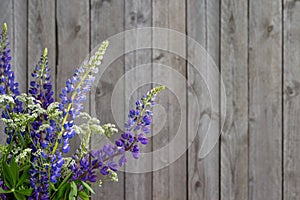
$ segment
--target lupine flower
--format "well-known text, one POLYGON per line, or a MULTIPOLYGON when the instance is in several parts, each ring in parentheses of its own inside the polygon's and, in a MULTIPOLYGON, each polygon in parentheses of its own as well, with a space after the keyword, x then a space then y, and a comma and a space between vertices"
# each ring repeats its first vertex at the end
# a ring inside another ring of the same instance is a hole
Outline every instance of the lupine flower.
POLYGON ((48 66, 48 57, 47 59, 48 52, 47 48, 46 48, 40 60, 36 66, 32 74, 32 78, 36 79, 30 82, 30 86, 29 93, 38 100, 42 103, 42 108, 47 108, 50 104, 54 102, 53 94, 54 94, 53 90, 52 89, 52 84, 50 80, 51 76, 50 75, 50 70, 48 66))
POLYGON ((11 69, 11 65, 10 62, 12 58, 11 59, 10 53, 10 49, 8 48, 9 44, 7 36, 7 26, 8 25, 4 24, 2 33, 0 37, 1 42, 0 43, 0 70, 0 90, 1 94, 8 94, 12 93, 15 97, 16 96, 20 94, 18 88, 18 83, 15 82, 15 77, 14 73, 11 69))
MULTIPOLYGON (((0 36, 0 94, 4 95, 5 94, 9 94, 13 96, 15 103, 14 109, 9 105, 6 106, 6 111, 5 109, 2 113, 2 118, 6 119, 10 119, 10 115, 8 111, 18 112, 22 112, 22 103, 17 100, 16 97, 20 94, 18 88, 18 84, 15 80, 15 76, 13 71, 11 70, 11 66, 10 62, 12 58, 11 59, 10 53, 9 44, 7 36, 7 27, 6 23, 4 23, 3 28, 3 30, 0 36)), ((4 132, 8 135, 7 142, 8 143, 10 143, 13 138, 14 130, 5 127, 4 132)))
POLYGON ((137 159, 139 156, 139 143, 145 145, 148 139, 144 136, 150 132, 150 127, 152 119, 152 113, 149 109, 154 105, 155 96, 165 87, 160 86, 153 89, 145 95, 144 95, 142 99, 136 102, 136 110, 130 110, 128 116, 129 118, 126 124, 126 131, 122 133, 120 138, 115 141, 115 145, 106 144, 102 149, 95 151, 95 150, 81 158, 76 157, 73 159, 79 159, 79 162, 74 162, 70 167, 74 175, 73 174, 72 180, 81 180, 86 181, 95 182, 95 171, 99 170, 102 175, 105 176, 110 174, 110 172, 114 172, 118 170, 118 166, 122 167, 127 161, 125 153, 126 151, 130 151, 133 157, 137 159))
MULTIPOLYGON (((52 87, 51 81, 50 70, 48 66, 48 51, 46 47, 40 60, 33 71, 32 76, 34 80, 30 82, 30 86, 29 93, 36 99, 41 103, 41 108, 47 109, 50 104, 54 102, 53 94, 54 94, 52 87)), ((38 143, 42 149, 49 148, 49 144, 53 143, 55 139, 54 131, 56 128, 56 124, 54 120, 50 120, 50 127, 43 131, 38 130, 43 123, 43 122, 48 121, 48 115, 42 115, 34 122, 32 124, 31 136, 36 145, 38 143)))
MULTIPOLYGON (((119 140, 117 140, 116 145, 120 148, 125 148, 126 151, 132 152, 133 157, 137 159, 139 156, 139 149, 138 144, 140 143, 144 145, 148 143, 148 138, 147 140, 146 134, 150 133, 150 127, 152 120, 152 110, 148 110, 155 105, 155 97, 164 87, 160 86, 155 88, 150 91, 139 100, 136 103, 136 107, 134 110, 130 110, 128 116, 128 120, 125 126, 126 129, 119 140)), ((119 163, 123 164, 122 159, 119 163)), ((120 158, 123 159, 125 158, 120 158)))
MULTIPOLYGON (((66 81, 66 86, 62 90, 59 96, 61 100, 61 103, 59 107, 63 113, 63 120, 62 122, 63 126, 58 136, 63 138, 63 145, 62 150, 65 154, 70 150, 69 143, 69 139, 73 138, 75 134, 73 127, 73 121, 80 113, 83 108, 82 104, 86 99, 87 94, 90 90, 95 79, 93 74, 98 72, 97 65, 101 64, 101 61, 108 45, 108 41, 104 41, 96 53, 89 60, 89 61, 84 63, 83 66, 75 70, 74 76, 66 81)), ((58 145, 58 141, 57 141, 53 150, 54 152, 58 145)))
POLYGON ((49 154, 49 155, 40 150, 32 154, 31 163, 32 161, 32 167, 29 172, 30 174, 30 186, 34 189, 29 199, 49 199, 49 181, 54 184, 58 182, 57 181, 61 176, 61 171, 63 166, 65 162, 62 156, 61 152, 57 151, 55 155, 49 154), (48 165, 44 166, 42 164, 46 162, 45 161, 49 163, 50 165, 50 171, 49 169, 48 165), (50 176, 50 180, 49 179, 50 176))
POLYGON ((37 156, 31 160, 33 164, 32 163, 32 167, 29 172, 30 176, 30 185, 32 189, 33 187, 33 191, 30 197, 29 198, 30 200, 43 199, 49 199, 49 190, 48 171, 48 165, 47 167, 43 167, 41 162, 37 156))
POLYGON ((58 178, 61 176, 61 171, 62 167, 65 162, 62 156, 61 152, 57 151, 56 154, 57 155, 52 155, 50 156, 51 160, 51 164, 50 167, 51 169, 50 174, 51 172, 50 176, 50 180, 52 183, 56 183, 58 178))

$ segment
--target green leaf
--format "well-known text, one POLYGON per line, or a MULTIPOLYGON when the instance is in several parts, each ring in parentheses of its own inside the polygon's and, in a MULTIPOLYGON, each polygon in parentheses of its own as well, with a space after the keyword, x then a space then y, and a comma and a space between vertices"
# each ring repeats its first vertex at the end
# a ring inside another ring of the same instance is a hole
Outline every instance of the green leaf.
POLYGON ((12 177, 9 178, 13 179, 13 186, 15 186, 19 177, 18 168, 18 166, 16 162, 15 161, 14 157, 12 157, 10 163, 10 165, 7 165, 10 171, 11 171, 12 177))
POLYGON ((29 172, 30 165, 27 165, 27 168, 24 168, 24 170, 16 186, 16 188, 17 188, 23 184, 25 180, 27 180, 30 176, 28 170, 29 172))
POLYGON ((86 193, 82 191, 80 191, 79 190, 78 195, 82 200, 89 200, 89 195, 86 193))
POLYGON ((0 193, 3 194, 12 193, 12 191, 10 190, 5 190, 1 188, 0 189, 0 193))
POLYGON ((71 181, 70 187, 71 185, 71 189, 69 195, 69 200, 73 200, 77 199, 75 198, 77 195, 77 186, 74 181, 72 183, 71 181))
POLYGON ((3 178, 5 179, 3 179, 6 186, 10 189, 12 189, 12 187, 8 181, 7 181, 5 177, 3 178))
POLYGON ((20 194, 15 191, 14 193, 13 193, 16 199, 19 200, 26 200, 25 196, 21 194, 20 194))
POLYGON ((91 188, 89 184, 88 184, 83 181, 81 181, 82 184, 84 188, 85 188, 93 194, 95 194, 95 193, 92 188, 91 188))
POLYGON ((68 199, 71 200, 76 200, 76 196, 73 196, 73 193, 71 192, 70 191, 68 199))
POLYGON ((57 191, 57 189, 56 189, 54 184, 51 182, 50 183, 51 188, 55 191, 57 191))
POLYGON ((30 163, 29 165, 25 165, 21 167, 19 171, 24 171, 30 168, 31 167, 30 163))
POLYGON ((61 187, 66 183, 71 176, 72 175, 70 172, 70 175, 69 173, 61 183, 57 189, 59 190, 60 188, 61 187))
POLYGON ((17 193, 27 196, 30 196, 32 193, 33 189, 31 188, 27 189, 16 190, 17 193))
POLYGON ((61 198, 65 193, 66 188, 67 190, 68 184, 65 184, 61 187, 60 188, 57 193, 55 197, 55 199, 59 200, 63 199, 61 198))
POLYGON ((73 182, 75 181, 71 182, 71 192, 75 193, 74 194, 74 196, 77 196, 77 186, 75 182, 73 182))
MULTIPOLYGON (((58 187, 56 191, 54 192, 53 197, 54 197, 53 200, 60 200, 63 198, 61 198, 64 193, 64 191, 67 187, 70 184, 68 183, 67 182, 69 178, 70 178, 72 174, 70 174, 72 173, 68 174, 58 187), (57 194, 56 192, 57 190, 57 194)), ((52 197, 51 198, 52 200, 52 197)))
POLYGON ((70 187, 67 187, 65 193, 64 194, 64 198, 62 199, 67 200, 68 199, 68 195, 70 191, 70 187))
POLYGON ((3 170, 4 180, 6 185, 10 188, 12 188, 14 185, 14 180, 12 172, 10 169, 9 164, 8 166, 5 160, 2 161, 3 170))

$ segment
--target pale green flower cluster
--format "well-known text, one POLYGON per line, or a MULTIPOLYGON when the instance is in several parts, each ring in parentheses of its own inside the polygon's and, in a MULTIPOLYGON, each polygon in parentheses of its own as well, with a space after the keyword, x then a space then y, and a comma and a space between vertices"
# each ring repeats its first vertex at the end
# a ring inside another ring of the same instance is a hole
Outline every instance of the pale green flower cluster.
POLYGON ((103 182, 104 181, 107 182, 107 181, 118 182, 118 174, 112 170, 110 169, 108 169, 109 174, 107 174, 109 175, 105 177, 103 181, 100 178, 97 182, 98 187, 102 187, 103 182))
POLYGON ((96 51, 94 55, 90 57, 89 61, 84 66, 89 68, 93 70, 92 73, 98 73, 98 69, 99 68, 95 67, 100 65, 106 50, 109 44, 109 43, 107 40, 103 42, 97 51, 96 51))
POLYGON ((88 113, 82 112, 79 116, 79 118, 86 122, 79 125, 75 125, 73 126, 76 133, 77 134, 81 136, 81 143, 80 148, 82 152, 80 152, 81 156, 87 153, 89 149, 90 145, 90 140, 92 135, 96 137, 100 137, 105 135, 106 137, 110 137, 114 134, 118 132, 118 130, 114 124, 108 124, 100 125, 100 121, 96 118, 91 117, 88 113))
POLYGON ((107 123, 109 124, 106 124, 102 125, 102 127, 104 131, 104 135, 109 138, 113 136, 111 135, 113 135, 117 133, 118 133, 118 129, 117 129, 115 124, 107 123))
POLYGON ((114 182, 118 182, 118 176, 116 172, 110 169, 108 170, 109 174, 108 176, 110 180, 114 182))

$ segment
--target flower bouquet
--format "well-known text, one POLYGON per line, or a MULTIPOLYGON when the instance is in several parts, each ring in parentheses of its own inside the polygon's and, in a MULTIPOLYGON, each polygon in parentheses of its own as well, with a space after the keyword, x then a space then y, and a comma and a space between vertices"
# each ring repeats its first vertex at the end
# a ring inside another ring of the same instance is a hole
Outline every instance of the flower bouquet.
POLYGON ((164 87, 160 86, 153 89, 136 102, 136 108, 128 113, 129 118, 125 125, 125 130, 112 146, 110 142, 99 149, 89 149, 91 135, 97 134, 102 137, 109 137, 118 131, 114 124, 100 124, 99 120, 84 112, 82 104, 91 88, 97 72, 97 66, 101 64, 102 59, 108 45, 108 41, 104 41, 96 52, 80 68, 76 69, 73 76, 66 81, 66 86, 61 90, 59 103, 55 101, 52 87, 47 58, 47 50, 46 48, 33 72, 28 93, 20 93, 10 63, 11 59, 7 34, 7 25, 4 24, 0 39, 0 105, 2 112, 1 120, 4 121, 6 140, 0 147, 0 199, 28 199, 47 199, 56 200, 80 198, 86 200, 93 191, 91 184, 97 182, 101 184, 103 180, 117 180, 117 169, 126 163, 126 152, 130 152, 134 158, 139 158, 139 144, 147 145, 147 138, 145 134, 149 133, 152 116, 151 108, 154 104, 155 97, 164 87), (80 134, 82 139, 80 145, 72 156, 65 155, 70 151, 70 141, 76 134, 80 134), (86 119, 79 126, 73 122, 76 118, 86 119))

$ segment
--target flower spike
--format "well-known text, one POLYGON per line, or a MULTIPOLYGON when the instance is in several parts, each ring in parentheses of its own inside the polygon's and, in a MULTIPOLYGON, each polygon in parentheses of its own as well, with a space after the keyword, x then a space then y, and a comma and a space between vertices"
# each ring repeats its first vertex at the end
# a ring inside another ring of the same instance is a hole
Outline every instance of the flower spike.
MULTIPOLYGON (((90 90, 95 79, 94 75, 98 70, 97 65, 100 65, 106 50, 108 46, 108 41, 104 41, 94 55, 90 58, 88 62, 86 62, 79 68, 75 70, 73 77, 66 81, 66 86, 62 90, 60 95, 61 101, 60 108, 63 113, 62 127, 60 132, 58 134, 58 139, 62 139, 64 140, 62 149, 65 154, 69 151, 69 140, 75 136, 75 132, 73 128, 73 120, 79 115, 83 108, 82 103, 87 99, 86 95, 90 90)), ((58 140, 57 140, 53 149, 53 152, 55 152, 58 146, 58 140)))

